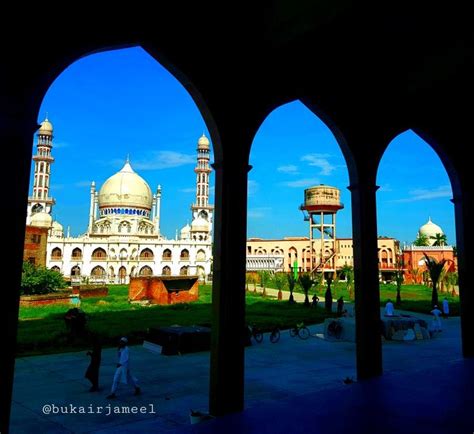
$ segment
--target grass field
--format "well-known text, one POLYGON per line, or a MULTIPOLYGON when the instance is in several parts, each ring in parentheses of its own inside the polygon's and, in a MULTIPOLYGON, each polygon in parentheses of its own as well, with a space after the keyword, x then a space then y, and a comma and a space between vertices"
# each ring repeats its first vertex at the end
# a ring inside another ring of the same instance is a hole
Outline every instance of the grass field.
MULTIPOLYGON (((166 326, 177 324, 184 326, 189 325, 211 325, 211 286, 200 286, 199 302, 164 306, 146 306, 132 305, 128 303, 128 287, 124 285, 110 285, 108 297, 84 299, 80 307, 87 314, 89 331, 99 334, 105 346, 115 346, 119 337, 124 335, 128 336, 131 343, 141 343, 146 336, 148 328, 166 326)), ((20 308, 17 352, 17 356, 62 352, 88 348, 90 344, 86 338, 70 339, 63 318, 68 306, 44 306, 42 307, 24 307, 20 308)), ((310 324, 322 322, 327 315, 322 308, 308 309, 300 304, 290 305, 286 302, 280 302, 275 299, 248 292, 246 296, 247 307, 246 312, 247 323, 255 324, 266 331, 277 325, 282 328, 290 327, 301 321, 310 324)))

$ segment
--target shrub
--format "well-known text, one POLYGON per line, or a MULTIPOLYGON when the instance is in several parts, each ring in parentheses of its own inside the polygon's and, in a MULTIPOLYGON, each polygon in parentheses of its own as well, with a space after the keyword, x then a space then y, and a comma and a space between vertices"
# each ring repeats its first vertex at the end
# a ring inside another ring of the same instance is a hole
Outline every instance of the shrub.
POLYGON ((29 295, 46 294, 54 292, 66 286, 63 276, 61 273, 41 267, 37 267, 28 262, 24 262, 23 265, 22 277, 20 291, 20 295, 29 295))

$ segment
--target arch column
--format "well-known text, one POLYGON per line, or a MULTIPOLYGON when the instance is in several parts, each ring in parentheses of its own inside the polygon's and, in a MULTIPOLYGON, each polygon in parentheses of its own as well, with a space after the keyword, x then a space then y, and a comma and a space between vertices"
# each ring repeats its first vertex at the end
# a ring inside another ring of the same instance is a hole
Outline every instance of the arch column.
POLYGON ((380 326, 380 300, 378 274, 377 226, 376 203, 376 192, 378 188, 375 184, 375 175, 369 176, 362 170, 358 182, 348 187, 351 192, 352 208, 354 276, 355 298, 356 332, 356 366, 358 379, 365 379, 381 375, 383 371, 382 360, 382 348, 380 326))
MULTIPOLYGON (((474 268, 474 254, 473 249, 467 247, 474 245, 472 225, 473 195, 465 181, 460 187, 461 190, 460 195, 455 195, 453 200, 455 211, 456 237, 456 242, 458 262, 458 272, 460 305, 461 327, 462 350, 464 357, 474 357, 474 294, 472 290, 472 271, 474 268)), ((470 178, 469 182, 473 182, 470 178)))
POLYGON ((2 344, 3 350, 0 359, 0 432, 5 433, 9 432, 10 411, 14 373, 15 353, 18 323, 19 301, 26 220, 27 203, 25 199, 28 195, 30 167, 32 155, 32 146, 33 134, 39 128, 33 116, 27 118, 24 114, 32 114, 34 110, 6 103, 0 107, 0 142, 4 145, 2 150, 4 161, 13 162, 15 166, 14 184, 15 182, 14 194, 10 195, 8 201, 1 201, 2 214, 16 216, 9 222, 8 230, 3 233, 3 248, 8 254, 3 256, 3 268, 8 271, 9 276, 13 276, 13 284, 8 291, 2 292, 2 300, 0 304, 0 330, 2 330, 2 344), (13 112, 6 112, 9 108, 13 112))
POLYGON ((212 166, 215 170, 215 208, 213 258, 212 329, 211 341, 210 386, 209 407, 211 415, 218 416, 232 412, 242 411, 244 406, 244 352, 245 296, 246 246, 247 211, 247 176, 249 168, 245 141, 236 139, 235 135, 229 134, 229 140, 225 143, 226 157, 212 166))

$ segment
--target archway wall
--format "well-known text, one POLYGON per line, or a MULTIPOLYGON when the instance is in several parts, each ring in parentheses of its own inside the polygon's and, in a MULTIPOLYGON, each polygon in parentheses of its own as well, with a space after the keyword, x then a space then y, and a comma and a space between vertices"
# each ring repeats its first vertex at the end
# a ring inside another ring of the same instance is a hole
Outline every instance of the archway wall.
MULTIPOLYGON (((430 9, 430 20, 425 9, 411 4, 409 10, 400 9, 395 27, 390 13, 374 20, 364 7, 346 6, 314 6, 301 12, 254 5, 250 15, 245 9, 210 26, 207 7, 200 5, 185 15, 170 6, 162 9, 160 25, 156 25, 156 13, 143 9, 120 11, 110 20, 110 11, 99 8, 84 21, 57 20, 54 26, 41 27, 41 40, 46 41, 47 49, 38 49, 37 39, 11 44, 11 35, 4 35, 3 68, 0 83, 0 140, 5 161, 15 162, 16 172, 13 195, 1 205, 4 215, 15 215, 4 241, 6 256, 4 266, 11 271, 18 289, 20 281, 31 155, 31 138, 37 127, 36 120, 43 95, 59 73, 76 59, 94 51, 140 44, 173 73, 190 92, 207 122, 214 146, 216 178, 213 312, 214 316, 211 362, 210 411, 216 415, 243 409, 243 347, 239 345, 244 317, 245 259, 248 155, 254 134, 269 112, 287 102, 300 98, 335 131, 346 158, 351 180, 356 298, 358 376, 363 378, 381 374, 380 337, 373 331, 379 317, 376 243, 375 176, 380 158, 392 137, 408 128, 421 131, 449 157, 448 174, 456 173, 458 179, 453 181, 459 259, 460 287, 465 289, 468 282, 467 270, 474 268, 473 254, 466 247, 474 241, 468 222, 472 221, 473 200, 470 171, 464 152, 471 144, 470 118, 460 107, 469 107, 473 98, 471 45, 462 24, 449 33, 440 31, 450 11, 430 9), (195 22, 208 23, 196 30, 195 22), (315 65, 315 46, 319 54, 315 65), (243 22, 247 32, 241 32, 243 22)), ((0 329, 5 330, 4 347, 6 355, 0 360, 1 430, 7 433, 11 398, 18 311, 18 291, 7 291, 0 306, 0 329)), ((474 341, 467 331, 474 317, 468 313, 474 309, 472 295, 461 288, 464 355, 474 355, 474 341)), ((25 18, 17 27, 17 34, 28 35, 37 24, 25 18)))

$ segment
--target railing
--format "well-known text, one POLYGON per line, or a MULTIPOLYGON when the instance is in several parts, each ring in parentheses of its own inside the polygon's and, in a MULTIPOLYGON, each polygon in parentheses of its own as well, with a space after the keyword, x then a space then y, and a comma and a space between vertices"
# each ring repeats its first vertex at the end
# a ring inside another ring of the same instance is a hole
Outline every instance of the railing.
POLYGON ((247 271, 253 271, 266 270, 275 272, 280 271, 284 271, 284 255, 275 255, 271 256, 265 255, 247 255, 246 260, 246 267, 247 271))

